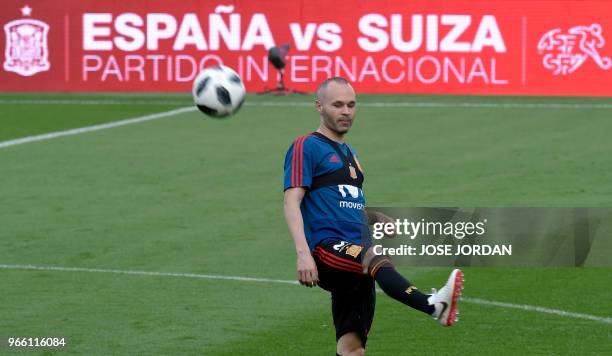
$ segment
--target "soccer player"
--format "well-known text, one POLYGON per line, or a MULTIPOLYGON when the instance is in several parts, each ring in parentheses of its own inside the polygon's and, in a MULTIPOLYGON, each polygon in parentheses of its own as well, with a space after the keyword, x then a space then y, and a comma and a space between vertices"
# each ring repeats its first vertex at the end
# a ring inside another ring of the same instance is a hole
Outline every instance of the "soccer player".
POLYGON ((297 270, 299 282, 306 287, 320 286, 331 293, 333 319, 336 331, 336 352, 340 355, 364 355, 367 336, 373 320, 375 305, 375 281, 386 294, 404 304, 431 316, 444 326, 451 326, 457 319, 457 306, 463 283, 463 273, 457 269, 452 272, 445 286, 429 295, 422 293, 406 279, 398 273, 388 257, 373 254, 370 247, 368 224, 392 221, 388 216, 366 210, 362 187, 364 176, 355 151, 345 141, 345 134, 349 132, 355 118, 356 106, 356 95, 350 83, 345 78, 333 77, 321 83, 316 93, 315 105, 320 117, 320 125, 316 132, 297 138, 287 152, 284 167, 284 215, 297 251, 297 270))

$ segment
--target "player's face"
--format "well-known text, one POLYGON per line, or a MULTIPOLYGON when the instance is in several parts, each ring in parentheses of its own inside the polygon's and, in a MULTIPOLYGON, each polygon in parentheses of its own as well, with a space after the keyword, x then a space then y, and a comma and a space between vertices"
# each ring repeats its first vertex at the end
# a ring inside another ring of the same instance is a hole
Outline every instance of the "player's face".
POLYGON ((355 118, 356 102, 356 97, 353 88, 349 85, 332 82, 329 83, 320 100, 317 101, 317 108, 320 113, 322 124, 329 129, 339 135, 342 135, 349 131, 355 118))

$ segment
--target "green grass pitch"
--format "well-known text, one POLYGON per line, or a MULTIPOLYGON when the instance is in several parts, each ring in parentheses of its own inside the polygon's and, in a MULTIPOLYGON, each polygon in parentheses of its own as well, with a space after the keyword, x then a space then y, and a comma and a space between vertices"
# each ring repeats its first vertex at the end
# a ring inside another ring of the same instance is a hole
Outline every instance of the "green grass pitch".
MULTIPOLYGON (((278 97, 250 96, 239 114, 227 120, 212 120, 195 111, 138 124, 0 148, 0 265, 50 266, 293 280, 295 276, 295 253, 282 216, 282 163, 291 140, 317 128, 318 120, 309 96, 278 97)), ((412 96, 363 96, 348 142, 357 149, 366 175, 365 192, 372 206, 490 206, 611 207, 612 190, 612 99, 412 96), (414 103, 401 106, 380 103, 414 103)), ((181 276, 0 268, 0 335, 4 344, 9 336, 67 336, 66 349, 37 349, 41 353, 104 355, 117 354, 296 355, 333 355, 335 344, 328 293, 284 283, 195 278, 181 276)), ((466 268, 466 296, 500 302, 531 305, 608 318, 601 321, 467 302, 460 303, 461 321, 448 330, 380 293, 367 353, 375 355, 526 354, 612 354, 612 289, 610 285, 612 268, 580 268, 466 268)), ((49 94, 0 94, 0 141, 141 116, 191 105, 189 95, 49 94)), ((423 290, 442 285, 450 268, 402 268, 402 272, 423 290)), ((0 354, 18 354, 4 345, 0 354)))

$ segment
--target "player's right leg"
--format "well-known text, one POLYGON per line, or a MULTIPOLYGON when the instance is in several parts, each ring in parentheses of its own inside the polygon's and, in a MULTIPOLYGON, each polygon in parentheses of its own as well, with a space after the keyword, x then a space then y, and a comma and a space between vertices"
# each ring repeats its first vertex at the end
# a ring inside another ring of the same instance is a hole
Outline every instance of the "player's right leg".
POLYGON ((365 351, 368 335, 374 318, 376 295, 374 281, 369 275, 363 273, 363 267, 361 263, 363 252, 363 246, 336 239, 328 239, 321 242, 315 249, 314 256, 319 274, 319 286, 331 293, 332 311, 333 321, 336 333, 336 352, 341 355, 362 355, 365 351))
POLYGON ((337 355, 346 356, 361 356, 365 355, 365 349, 360 336, 354 332, 349 332, 340 337, 337 343, 337 355))

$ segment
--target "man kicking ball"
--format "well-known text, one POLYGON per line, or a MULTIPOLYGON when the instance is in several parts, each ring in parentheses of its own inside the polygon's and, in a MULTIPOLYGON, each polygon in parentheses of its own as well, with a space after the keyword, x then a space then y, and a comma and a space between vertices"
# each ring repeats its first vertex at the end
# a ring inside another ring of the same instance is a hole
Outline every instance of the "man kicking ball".
POLYGON ((319 286, 331 293, 333 320, 335 324, 338 355, 363 355, 374 314, 375 304, 375 281, 387 295, 410 307, 430 315, 443 326, 450 326, 458 320, 457 306, 463 285, 463 273, 458 268, 452 271, 446 284, 439 290, 430 295, 422 293, 397 271, 387 256, 374 254, 370 246, 368 225, 378 222, 389 222, 390 218, 382 214, 367 211, 362 187, 364 176, 355 151, 343 139, 355 120, 356 96, 351 84, 344 78, 336 77, 325 80, 318 88, 315 104, 320 117, 320 125, 316 131, 296 139, 287 152, 284 167, 284 215, 296 248, 298 278, 301 284, 310 287, 319 286))

